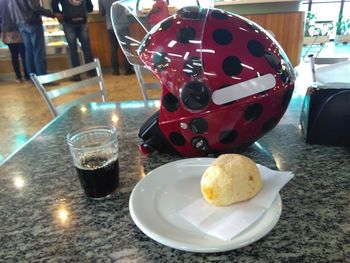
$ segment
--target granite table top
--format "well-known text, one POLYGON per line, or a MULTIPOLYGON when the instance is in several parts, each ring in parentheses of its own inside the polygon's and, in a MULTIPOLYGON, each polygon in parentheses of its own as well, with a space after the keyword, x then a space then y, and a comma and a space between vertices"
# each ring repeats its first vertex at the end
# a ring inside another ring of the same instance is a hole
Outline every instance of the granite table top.
POLYGON ((296 176, 280 192, 282 200, 282 214, 276 226, 265 236, 252 244, 232 251, 217 253, 195 253, 182 251, 165 246, 151 239, 140 231, 131 218, 128 205, 131 192, 136 183, 152 170, 168 162, 181 159, 181 157, 155 153, 143 156, 138 149, 138 129, 145 119, 158 109, 159 101, 131 101, 116 103, 93 103, 73 108, 66 113, 56 118, 31 139, 25 146, 15 153, 0 166, 0 262, 213 262, 350 262, 350 149, 343 147, 331 147, 305 144, 299 127, 300 103, 291 103, 285 115, 278 125, 256 143, 246 149, 241 153, 270 168, 293 172, 296 176), (112 198, 102 201, 90 200, 85 197, 79 184, 66 142, 66 135, 71 129, 88 124, 113 124, 117 128, 119 141, 120 182, 121 186, 112 198))

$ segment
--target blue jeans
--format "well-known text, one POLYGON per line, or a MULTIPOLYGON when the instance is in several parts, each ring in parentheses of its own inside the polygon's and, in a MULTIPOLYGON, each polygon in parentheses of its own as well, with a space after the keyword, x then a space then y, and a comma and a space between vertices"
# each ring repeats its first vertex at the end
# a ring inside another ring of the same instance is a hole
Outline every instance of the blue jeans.
POLYGON ((29 74, 34 73, 37 75, 42 75, 47 73, 46 68, 46 51, 43 27, 42 24, 35 24, 31 25, 27 24, 19 24, 19 30, 21 34, 24 43, 25 49, 25 54, 27 70, 29 74))
POLYGON ((63 22, 63 27, 68 45, 69 47, 72 66, 75 67, 80 65, 78 53, 78 49, 77 40, 80 42, 84 57, 85 63, 88 63, 93 61, 93 59, 89 41, 89 38, 87 24, 72 24, 63 22))

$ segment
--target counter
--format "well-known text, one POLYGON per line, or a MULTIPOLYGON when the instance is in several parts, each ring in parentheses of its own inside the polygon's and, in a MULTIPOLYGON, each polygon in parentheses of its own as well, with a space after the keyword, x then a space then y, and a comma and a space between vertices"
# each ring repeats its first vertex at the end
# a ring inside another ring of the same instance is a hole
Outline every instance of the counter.
POLYGON ((280 44, 288 56, 293 66, 297 66, 300 62, 301 52, 304 32, 304 24, 305 14, 300 9, 301 1, 285 0, 269 0, 265 1, 261 0, 254 0, 250 1, 246 0, 239 0, 235 1, 223 1, 215 2, 215 7, 234 13, 241 15, 257 23, 265 29, 273 33, 276 39, 280 44))
MULTIPOLYGON (((256 0, 250 1, 243 0, 239 1, 233 1, 215 2, 215 7, 230 12, 241 15, 257 23, 265 29, 273 33, 273 34, 288 56, 293 66, 297 66, 300 61, 304 27, 304 12, 299 11, 300 1, 281 0, 277 1, 272 0, 266 1, 256 0)), ((100 59, 102 67, 110 67, 109 49, 109 45, 105 45, 108 41, 108 37, 103 17, 100 16, 95 12, 89 15, 89 30, 91 47, 94 55, 100 59), (100 48, 102 43, 104 44, 104 48, 100 48)), ((119 57, 121 58, 121 53, 119 57)))
POLYGON ((224 9, 228 11, 235 12, 241 14, 260 14, 266 13, 289 12, 294 12, 300 10, 300 5, 302 1, 288 0, 237 0, 235 1, 215 1, 215 7, 224 9))
POLYGON ((350 163, 350 148, 309 145, 304 142, 299 127, 299 120, 302 98, 297 96, 292 101, 285 115, 275 128, 254 144, 241 153, 252 158, 256 162, 271 168, 294 172, 295 176, 281 192, 282 204, 282 214, 276 226, 263 238, 252 244, 233 251, 211 254, 185 252, 167 247, 152 240, 140 231, 132 221, 129 211, 129 198, 134 186, 149 172, 163 164, 180 159, 182 157, 153 153, 146 156, 141 154, 138 149, 138 129, 145 119, 158 109, 159 101, 132 101, 116 103, 93 103, 73 108, 66 113, 56 118, 37 134, 22 148, 3 163, 0 167, 0 237, 0 262, 199 262, 315 262, 319 263, 348 262, 350 257, 350 183, 349 179, 350 163), (71 128, 89 124, 108 124, 116 125, 120 147, 120 187, 112 199, 101 201, 88 200, 84 195, 76 175, 66 142, 66 135, 71 128))

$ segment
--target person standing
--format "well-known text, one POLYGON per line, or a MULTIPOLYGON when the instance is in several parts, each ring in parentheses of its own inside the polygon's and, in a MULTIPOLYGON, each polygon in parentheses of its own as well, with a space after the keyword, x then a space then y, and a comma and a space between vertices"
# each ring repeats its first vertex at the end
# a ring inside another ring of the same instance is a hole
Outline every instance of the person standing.
MULTIPOLYGON (((119 46, 118 41, 113 29, 111 18, 110 10, 113 3, 117 1, 118 0, 100 0, 98 1, 99 5, 99 11, 100 15, 105 16, 108 35, 110 48, 110 53, 111 63, 113 71, 112 74, 115 75, 120 75, 119 65, 118 58, 118 48, 119 46)), ((123 61, 125 72, 126 75, 133 74, 134 72, 132 67, 128 61, 127 60, 124 54, 123 55, 123 61)), ((128 26, 129 22, 127 17, 126 14, 121 14, 124 18, 125 19, 126 27, 128 26)), ((121 20, 120 18, 119 21, 121 20)))
MULTIPOLYGON (((70 52, 71 62, 73 67, 79 66, 80 64, 78 53, 78 48, 77 39, 80 42, 84 57, 85 63, 88 63, 93 61, 88 32, 87 19, 87 14, 93 11, 93 6, 91 0, 52 0, 51 5, 54 13, 63 13, 63 20, 62 22, 63 28, 69 48, 70 52), (59 4, 62 6, 62 10, 59 9, 59 4)), ((79 81, 81 79, 79 75, 75 75, 71 80, 75 81, 79 81)))
POLYGON ((0 0, 0 13, 1 25, 0 29, 2 41, 8 45, 11 55, 11 60, 14 71, 16 75, 16 79, 18 82, 22 82, 23 78, 20 66, 20 62, 19 57, 21 57, 23 70, 25 79, 28 80, 30 79, 25 63, 25 49, 23 41, 20 33, 16 23, 12 20, 8 6, 7 0, 0 0))
POLYGON ((41 15, 53 18, 62 19, 62 14, 55 14, 50 10, 41 7, 39 0, 7 0, 10 14, 12 19, 17 25, 24 43, 25 49, 25 58, 28 74, 34 73, 37 75, 42 75, 47 73, 46 62, 46 53, 44 33, 41 15))
POLYGON ((149 27, 150 29, 158 23, 169 16, 169 12, 168 7, 167 0, 152 0, 155 2, 152 7, 148 15, 148 21, 149 27))

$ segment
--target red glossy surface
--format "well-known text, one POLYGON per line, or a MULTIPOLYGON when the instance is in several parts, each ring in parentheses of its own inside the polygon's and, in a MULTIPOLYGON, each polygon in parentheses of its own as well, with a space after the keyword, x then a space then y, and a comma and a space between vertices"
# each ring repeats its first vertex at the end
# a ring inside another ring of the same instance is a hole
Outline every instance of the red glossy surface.
POLYGON ((243 18, 220 10, 208 9, 189 8, 180 10, 174 16, 170 17, 154 28, 145 38, 139 50, 140 58, 158 77, 162 85, 162 104, 159 117, 159 125, 162 132, 176 150, 183 156, 198 156, 205 155, 211 152, 220 152, 235 151, 241 147, 252 143, 274 127, 282 117, 287 107, 294 88, 294 73, 289 61, 279 44, 263 29, 254 23, 243 18), (275 79, 275 86, 264 92, 257 93, 223 105, 217 105, 212 102, 211 97, 214 92, 220 88, 236 84, 262 76, 270 73, 275 79), (187 84, 195 81, 198 85, 191 89, 189 96, 187 84), (195 64, 188 60, 195 57, 195 64), (191 128, 191 122, 196 128, 191 128))

